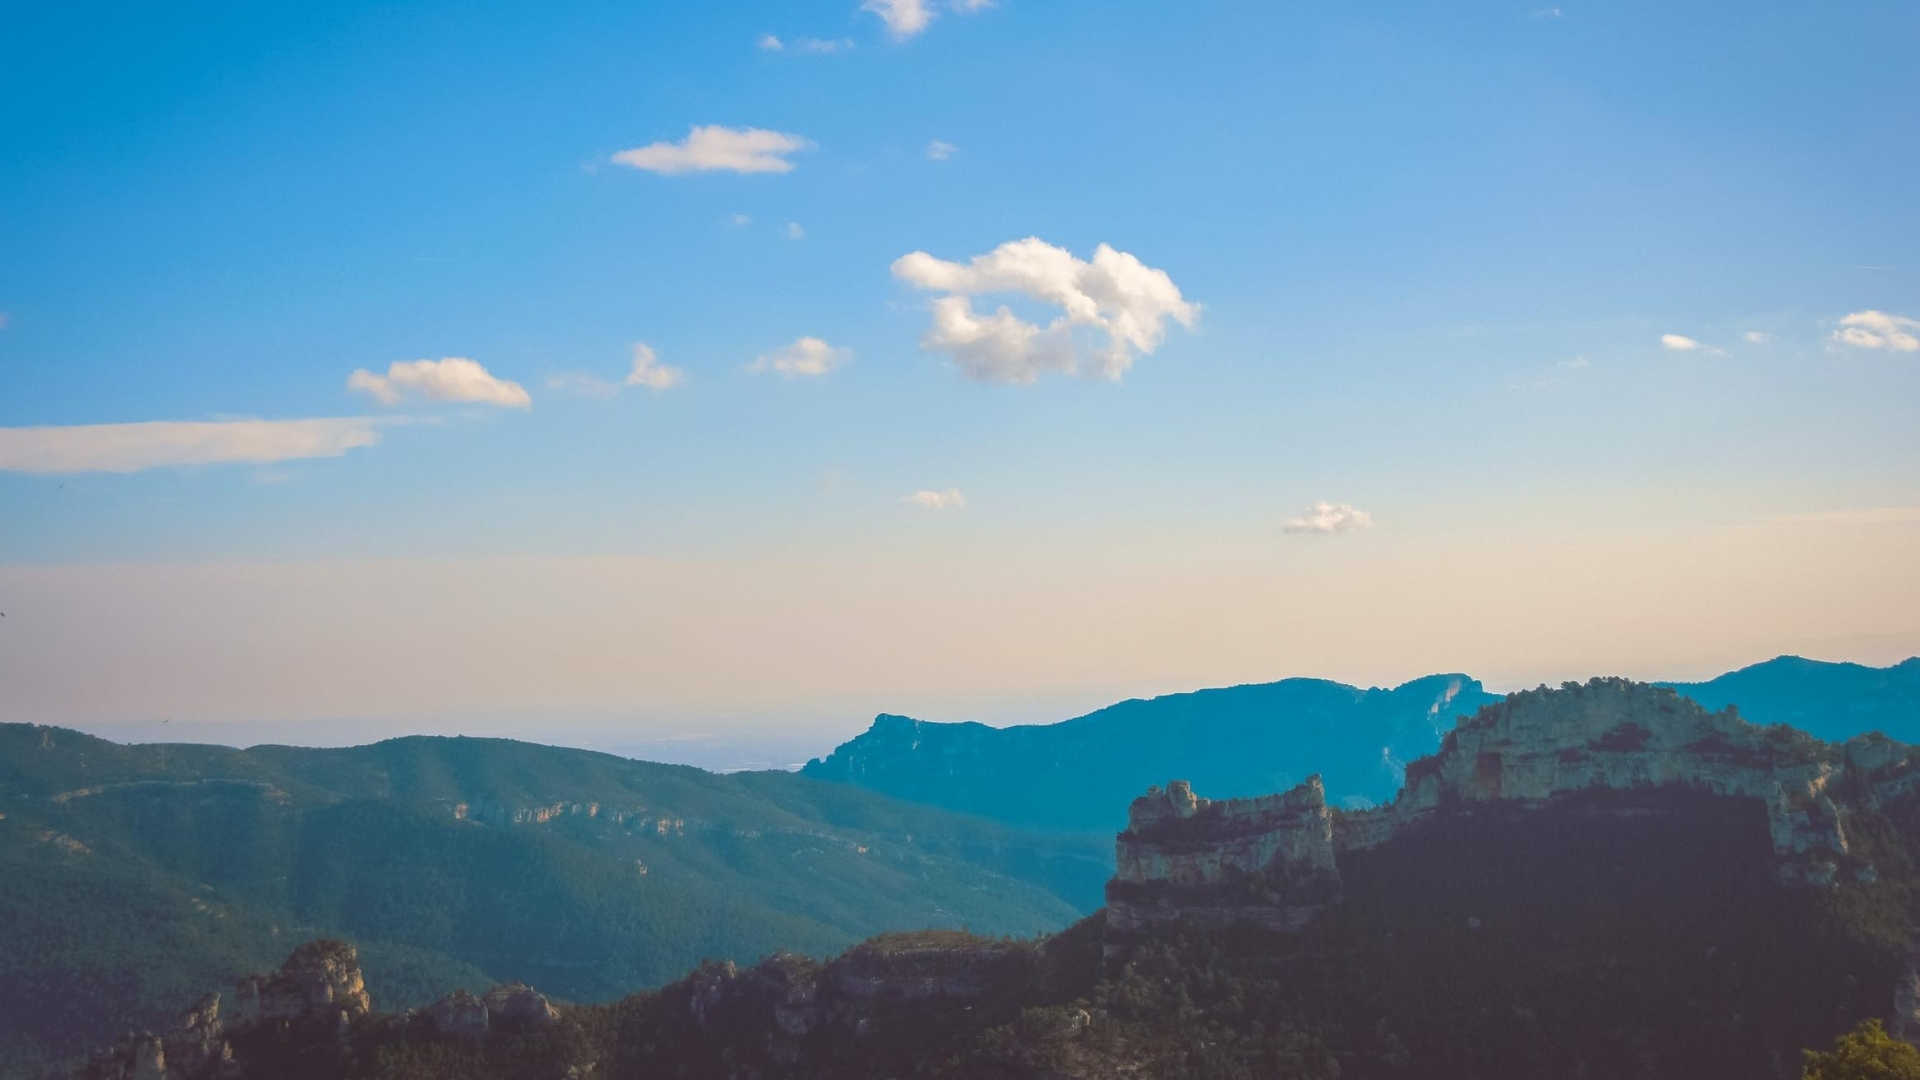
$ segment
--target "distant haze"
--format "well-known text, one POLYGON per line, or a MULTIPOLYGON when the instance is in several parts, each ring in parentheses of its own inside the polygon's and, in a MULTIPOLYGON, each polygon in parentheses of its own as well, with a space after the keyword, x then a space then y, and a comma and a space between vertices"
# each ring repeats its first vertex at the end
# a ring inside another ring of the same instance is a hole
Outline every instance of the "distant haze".
POLYGON ((1436 671, 1467 671, 1497 690, 1605 673, 1690 680, 1785 652, 1883 665, 1920 651, 1920 571, 1914 525, 1781 522, 1664 533, 1620 531, 1557 544, 1487 526, 1447 541, 1415 543, 1375 533, 1360 543, 1282 555, 1229 542, 1193 542, 1186 559, 1166 550, 1109 551, 1102 559, 1030 549, 1012 566, 966 551, 672 561, 635 558, 484 559, 0 567, 0 720, 73 725, 114 737, 335 744, 410 732, 497 734, 673 759, 676 740, 709 768, 792 765, 859 731, 877 711, 996 723, 1054 721, 1122 698, 1305 674, 1377 686, 1436 671))

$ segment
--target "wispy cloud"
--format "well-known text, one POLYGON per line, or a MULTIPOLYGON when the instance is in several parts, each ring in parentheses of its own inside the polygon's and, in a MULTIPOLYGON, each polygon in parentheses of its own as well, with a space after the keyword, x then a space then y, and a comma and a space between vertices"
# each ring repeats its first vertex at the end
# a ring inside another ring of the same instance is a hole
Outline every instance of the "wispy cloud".
POLYGON ((894 261, 893 276, 920 288, 945 294, 932 303, 933 324, 920 341, 925 350, 946 354, 965 375, 987 381, 1031 383, 1043 372, 1089 374, 1117 380, 1130 368, 1136 355, 1152 354, 1163 341, 1168 320, 1190 328, 1199 315, 1199 305, 1186 300, 1168 274, 1103 243, 1088 262, 1065 249, 1031 237, 1007 243, 964 264, 939 259, 917 250, 894 261), (1043 327, 1015 316, 1005 305, 988 314, 973 310, 973 295, 1012 294, 1061 308, 1062 314, 1043 327), (1076 330, 1104 339, 1102 346, 1083 357, 1076 330))
POLYGON ((730 215, 729 220, 730 224, 736 227, 745 227, 751 224, 753 219, 750 215, 740 212, 736 212, 730 215))
POLYGON ((1290 534, 1333 534, 1368 529, 1374 522, 1370 513, 1350 505, 1320 501, 1312 504, 1299 515, 1284 522, 1284 531, 1290 534))
POLYGON ((379 403, 390 406, 411 395, 438 401, 486 404, 504 407, 529 408, 531 398, 521 384, 495 377, 480 364, 468 358, 449 357, 438 360, 425 359, 391 364, 384 376, 361 368, 352 372, 346 383, 350 390, 367 394, 379 403))
POLYGON ((1804 513, 1779 516, 1771 520, 1787 523, 1841 525, 1867 525, 1920 523, 1920 506, 1893 506, 1804 513))
POLYGON ((1771 334, 1763 331, 1751 330, 1743 332, 1743 339, 1751 344, 1758 345, 1768 344, 1773 340, 1771 334))
POLYGON ((1554 6, 1533 9, 1529 13, 1529 17, 1537 20, 1558 19, 1565 16, 1562 7, 1554 6))
POLYGON ((851 360, 851 350, 833 346, 820 338, 808 336, 760 356, 749 366, 749 370, 757 373, 772 372, 789 378, 825 376, 851 360))
POLYGON ((965 508, 966 499, 963 493, 954 487, 942 490, 924 489, 916 491, 902 497, 901 502, 921 508, 934 511, 965 508))
POLYGON ((1833 333, 1833 341, 1852 347, 1902 352, 1920 352, 1920 336, 1915 335, 1920 329, 1920 320, 1870 309, 1849 314, 1840 320, 1840 328, 1833 333))
POLYGON ((545 384, 547 389, 573 396, 605 399, 617 396, 620 389, 619 385, 607 379, 585 372, 559 372, 546 377, 545 384))
POLYGON ((1584 355, 1579 355, 1574 357, 1557 361, 1554 367, 1565 370, 1576 370, 1585 369, 1590 366, 1588 358, 1584 355))
POLYGON ((958 149, 954 144, 939 139, 935 139, 929 142, 925 150, 925 155, 928 160, 937 161, 945 161, 950 159, 958 149))
POLYGON ((370 416, 281 420, 159 421, 113 424, 0 428, 0 471, 47 474, 95 472, 130 473, 158 467, 227 464, 263 465, 299 459, 339 457, 350 450, 377 444, 382 421, 370 416))
POLYGON ((610 159, 615 163, 663 175, 675 175, 695 172, 722 171, 741 173, 786 173, 794 168, 787 156, 812 148, 811 141, 798 135, 757 128, 735 129, 717 125, 693 126, 687 137, 679 142, 662 141, 614 153, 610 159))
POLYGON ((850 38, 829 39, 807 36, 796 38, 790 43, 784 41, 773 33, 761 34, 755 45, 763 51, 774 52, 792 51, 799 53, 826 55, 852 50, 856 45, 850 38))
POLYGON ((619 384, 595 374, 583 372, 563 372, 547 377, 547 388, 579 396, 607 399, 618 395, 623 386, 639 386, 658 392, 682 385, 685 375, 683 369, 660 362, 656 351, 645 342, 633 344, 630 370, 619 384))
POLYGON ((791 240, 797 240, 804 239, 806 235, 806 231, 799 223, 790 221, 786 223, 784 230, 786 237, 791 240))

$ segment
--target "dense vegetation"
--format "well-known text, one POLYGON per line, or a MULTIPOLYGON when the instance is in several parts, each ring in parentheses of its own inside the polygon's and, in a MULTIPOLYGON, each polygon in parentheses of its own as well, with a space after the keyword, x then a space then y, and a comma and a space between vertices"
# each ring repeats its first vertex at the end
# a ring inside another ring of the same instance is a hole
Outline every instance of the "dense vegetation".
POLYGON ((1755 802, 1676 792, 1640 792, 1627 801, 1607 792, 1533 811, 1496 807, 1440 817, 1344 864, 1345 899, 1297 936, 1249 930, 1166 934, 1123 945, 1109 956, 1098 915, 1044 941, 998 942, 955 935, 880 938, 828 964, 782 955, 740 974, 708 964, 677 984, 607 1005, 569 1009, 554 1028, 467 1041, 438 1034, 414 1018, 367 1022, 349 1038, 252 1046, 249 1076, 560 1079, 592 1062, 608 1077, 1191 1077, 1380 1080, 1524 1076, 1757 1080, 1800 1076, 1804 1047, 1835 1047, 1804 1059, 1814 1080, 1911 1077, 1911 1054, 1868 1025, 1834 1044, 1835 1037, 1890 1010, 1916 912, 1911 840, 1920 824, 1920 799, 1850 817, 1856 855, 1881 873, 1829 889, 1778 885, 1764 811, 1755 802), (971 980, 967 993, 910 1000, 847 991, 904 972, 911 987, 928 969, 971 980))
POLYGON ((705 956, 751 958, 781 948, 825 954, 886 928, 944 926, 1024 934, 1061 927, 1095 905, 1111 859, 1107 837, 1025 836, 991 823, 783 773, 730 776, 501 740, 411 738, 346 750, 118 745, 59 729, 4 724, 0 732, 0 1063, 22 1064, 88 1046, 128 1026, 154 1026, 200 990, 273 966, 299 940, 333 933, 359 942, 374 995, 389 1008, 420 1003, 455 987, 518 977, 570 1001, 604 1000, 676 977, 705 956))

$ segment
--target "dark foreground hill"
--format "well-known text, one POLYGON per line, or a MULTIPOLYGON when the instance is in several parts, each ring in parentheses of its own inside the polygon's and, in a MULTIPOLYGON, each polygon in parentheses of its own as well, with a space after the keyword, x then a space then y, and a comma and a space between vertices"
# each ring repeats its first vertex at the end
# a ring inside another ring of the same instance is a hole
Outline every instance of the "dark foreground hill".
POLYGON ((422 1003, 458 986, 524 978, 569 1001, 599 1001, 674 978, 706 957, 756 957, 779 948, 826 954, 890 927, 969 927, 978 932, 1027 934, 1061 927, 1097 906, 1112 857, 1108 839, 1022 835, 997 824, 783 773, 725 775, 502 740, 411 738, 344 750, 115 744, 63 729, 0 725, 0 1064, 18 1068, 172 1016, 182 997, 277 963, 294 943, 325 934, 356 939, 372 992, 390 1008, 422 1003))
POLYGON ((1404 762, 1433 750, 1454 719, 1496 699, 1476 681, 1462 675, 1432 675, 1392 689, 1363 689, 1320 679, 1296 679, 1132 700, 1055 724, 996 728, 974 723, 932 723, 883 714, 866 732, 805 767, 803 773, 1023 826, 1057 829, 1116 829, 1128 800, 1150 783, 1177 774, 1222 795, 1251 795, 1285 788, 1318 768, 1336 802, 1377 803, 1389 800, 1399 788, 1404 762))
POLYGON ((631 1077, 1325 1078, 1591 1077, 1755 1080, 1799 1076, 1800 1052, 1874 1017, 1903 1038, 1920 1034, 1920 975, 1911 952, 1920 882, 1920 754, 1882 737, 1829 744, 1784 727, 1758 728, 1653 686, 1598 680, 1517 695, 1463 720, 1434 755, 1410 764, 1407 790, 1388 807, 1350 812, 1331 807, 1317 778, 1277 796, 1210 802, 1178 782, 1133 801, 1106 910, 1046 939, 1000 940, 948 933, 881 936, 825 963, 783 953, 750 968, 708 963, 674 984, 602 1006, 555 1006, 525 986, 454 996, 416 1013, 374 1013, 359 991, 351 947, 327 942, 297 951, 279 975, 243 983, 223 1001, 204 999, 169 1032, 129 1039, 79 1075, 205 1080, 211 1076, 574 1080, 631 1077))

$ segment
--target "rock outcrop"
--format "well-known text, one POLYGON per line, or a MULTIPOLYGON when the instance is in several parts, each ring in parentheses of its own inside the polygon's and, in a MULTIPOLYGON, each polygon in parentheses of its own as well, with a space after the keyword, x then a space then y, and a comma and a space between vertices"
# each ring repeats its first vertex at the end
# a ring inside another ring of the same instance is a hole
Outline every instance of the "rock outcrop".
POLYGON ((1394 802, 1378 809, 1342 812, 1329 807, 1318 776, 1281 795, 1222 801, 1199 799, 1183 781, 1152 789, 1132 804, 1128 827, 1117 839, 1117 872, 1108 887, 1108 932, 1117 941, 1160 924, 1214 925, 1245 922, 1280 930, 1297 929, 1340 898, 1342 858, 1406 835, 1440 814, 1542 809, 1572 798, 1603 795, 1619 813, 1645 813, 1650 794, 1672 789, 1753 802, 1764 809, 1777 878, 1786 883, 1817 886, 1873 878, 1874 867, 1850 853, 1846 822, 1852 808, 1871 808, 1920 790, 1920 753, 1876 734, 1830 745, 1786 727, 1758 727, 1744 722, 1732 708, 1712 713, 1666 689, 1619 679, 1596 679, 1586 683, 1519 693, 1459 721, 1436 753, 1407 765, 1405 786, 1394 802))
POLYGON ((74 1080, 230 1080, 262 1073, 248 1053, 248 1048, 270 1047, 277 1054, 295 1046, 312 1059, 344 1052, 351 1038, 372 1028, 419 1032, 431 1037, 483 1043, 493 1032, 524 1032, 548 1029, 561 1021, 561 1013, 547 998, 522 982, 497 985, 481 997, 460 989, 423 1009, 393 1017, 374 1016, 355 946, 335 940, 317 940, 297 947, 277 972, 241 978, 223 1010, 221 994, 208 993, 162 1035, 138 1031, 68 1074, 74 1080))
POLYGON ((319 939, 296 948, 277 972, 241 978, 224 1010, 221 994, 208 993, 182 1015, 174 1027, 160 1036, 148 1031, 128 1035, 120 1044, 99 1054, 71 1074, 77 1080, 220 1080, 239 1074, 233 1042, 265 1032, 282 1033, 297 1031, 304 1037, 338 1038, 356 1021, 368 1015, 370 1007, 356 948, 343 942, 319 939))

